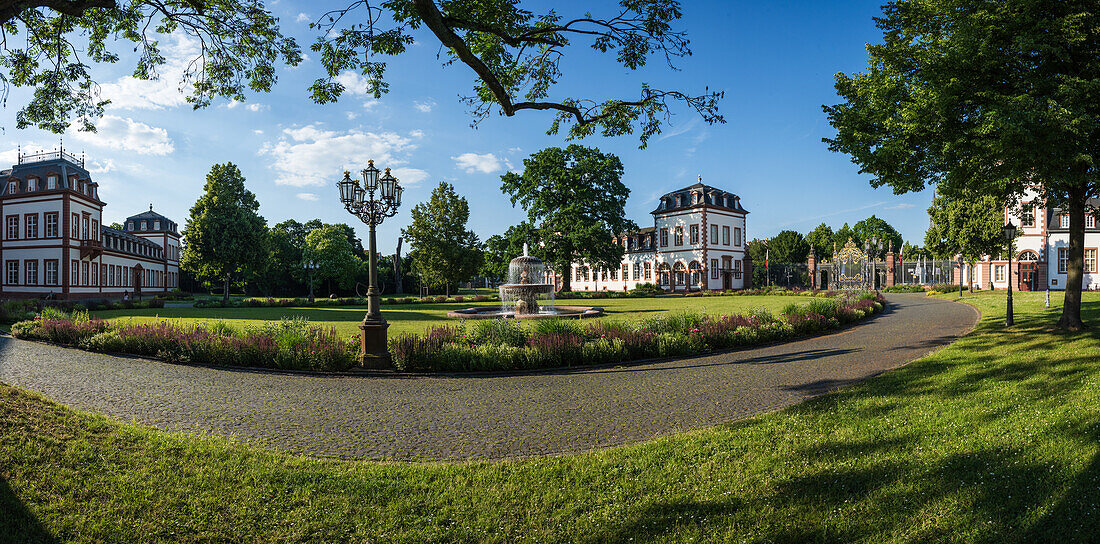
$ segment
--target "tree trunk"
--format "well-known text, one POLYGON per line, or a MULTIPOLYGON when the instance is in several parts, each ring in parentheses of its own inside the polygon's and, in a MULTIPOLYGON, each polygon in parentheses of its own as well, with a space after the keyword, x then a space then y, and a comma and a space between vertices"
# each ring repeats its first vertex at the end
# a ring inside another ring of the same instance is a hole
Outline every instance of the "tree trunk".
POLYGON ((223 304, 228 305, 229 301, 230 281, 230 277, 231 276, 227 275, 224 281, 223 290, 223 304))
POLYGON ((571 265, 567 263, 566 265, 560 267, 562 280, 562 286, 561 291, 565 291, 567 292, 571 291, 571 275, 572 269, 571 265))
POLYGON ((450 282, 448 281, 446 282, 445 283, 446 287, 445 288, 445 293, 448 298, 450 297, 450 282))
POLYGON ((1058 322, 1058 327, 1066 330, 1075 331, 1084 330, 1086 327, 1081 318, 1082 287, 1084 260, 1084 235, 1085 213, 1087 198, 1084 190, 1071 192, 1068 204, 1070 224, 1070 239, 1068 251, 1067 278, 1065 295, 1062 315, 1058 322))

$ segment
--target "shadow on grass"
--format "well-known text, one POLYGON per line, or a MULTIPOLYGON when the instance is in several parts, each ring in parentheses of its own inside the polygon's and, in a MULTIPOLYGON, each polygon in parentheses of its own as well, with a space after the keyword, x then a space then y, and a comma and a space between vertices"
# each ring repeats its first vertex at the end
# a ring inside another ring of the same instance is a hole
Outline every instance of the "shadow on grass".
POLYGON ((724 525, 743 509, 743 505, 738 499, 731 499, 726 502, 688 502, 684 501, 660 502, 632 511, 632 519, 616 525, 611 532, 592 535, 580 542, 597 543, 650 542, 659 543, 666 542, 670 532, 682 527, 709 525, 724 525))
POLYGON ((0 476, 0 542, 9 543, 53 543, 57 541, 40 523, 33 514, 29 512, 12 490, 4 478, 0 476))

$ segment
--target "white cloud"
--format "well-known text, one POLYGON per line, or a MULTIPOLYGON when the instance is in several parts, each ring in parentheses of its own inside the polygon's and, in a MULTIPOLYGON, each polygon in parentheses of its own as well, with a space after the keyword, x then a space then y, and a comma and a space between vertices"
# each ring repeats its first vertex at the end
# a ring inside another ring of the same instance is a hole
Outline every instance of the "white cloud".
POLYGON ((422 130, 418 129, 414 129, 409 132, 409 136, 415 138, 419 139, 423 137, 424 136, 424 132, 422 130))
POLYGON ((420 169, 404 167, 397 168, 392 168, 391 173, 398 178, 400 185, 405 187, 416 186, 429 177, 428 172, 420 169))
POLYGON ((97 160, 87 160, 86 168, 89 172, 98 174, 111 172, 117 169, 116 165, 112 159, 105 159, 101 161, 97 160))
POLYGON ((502 169, 501 161, 494 154, 490 153, 480 155, 475 153, 465 153, 455 157, 451 157, 456 163, 458 167, 463 169, 468 173, 473 173, 476 171, 487 174, 491 174, 502 169))
POLYGON ((370 87, 370 83, 368 79, 360 74, 350 70, 344 70, 333 80, 344 86, 344 92, 353 95, 363 95, 368 94, 370 87))
POLYGON ((431 99, 423 101, 414 101, 414 107, 419 111, 423 113, 427 113, 431 112, 434 107, 437 103, 431 99))
POLYGON ((264 134, 264 131, 260 129, 257 129, 253 130, 253 133, 257 135, 261 135, 264 134))
MULTIPOLYGON (((275 183, 299 187, 328 185, 336 182, 344 170, 357 171, 366 167, 368 159, 374 159, 378 168, 391 167, 397 171, 408 162, 407 154, 416 148, 411 139, 392 132, 373 133, 355 129, 342 132, 326 130, 319 124, 284 129, 277 140, 265 143, 259 153, 271 157, 270 167, 275 173, 275 183)), ((406 175, 412 180, 425 178, 427 173, 409 168, 406 175)))
POLYGON ((900 203, 893 206, 889 206, 884 208, 886 210, 898 210, 911 209, 916 207, 916 204, 906 203, 900 203))
POLYGON ((130 151, 145 155, 166 155, 174 152, 174 145, 165 129, 148 125, 129 118, 124 118, 108 114, 103 116, 97 124, 97 133, 76 131, 74 137, 78 140, 94 146, 118 150, 130 151))
POLYGON ((112 82, 100 85, 100 96, 111 100, 110 109, 154 109, 175 108, 186 104, 185 97, 191 90, 191 85, 183 85, 183 76, 188 64, 200 54, 200 47, 197 41, 177 32, 172 39, 162 43, 161 51, 167 62, 158 68, 158 80, 142 80, 129 75, 112 82))
POLYGON ((299 13, 296 18, 296 22, 301 23, 310 22, 312 18, 308 15, 304 13, 299 13))
POLYGON ((363 103, 363 107, 366 111, 370 112, 382 102, 377 99, 369 99, 363 103))
POLYGON ((251 103, 247 104, 234 99, 224 105, 228 109, 234 109, 241 105, 246 109, 253 112, 265 111, 271 108, 269 106, 261 103, 251 103))
POLYGON ((296 197, 302 200, 309 201, 318 201, 319 199, 318 195, 314 193, 296 193, 296 197))
POLYGON ((356 119, 359 115, 358 113, 350 111, 346 112, 345 113, 346 117, 348 120, 352 120, 356 119))

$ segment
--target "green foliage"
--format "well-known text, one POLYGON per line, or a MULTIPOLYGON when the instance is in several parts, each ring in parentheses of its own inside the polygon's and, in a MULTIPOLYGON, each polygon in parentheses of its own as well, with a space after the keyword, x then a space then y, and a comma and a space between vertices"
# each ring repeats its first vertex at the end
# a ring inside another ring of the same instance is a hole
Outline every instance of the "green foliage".
POLYGON ((626 218, 624 207, 631 190, 621 181, 623 165, 617 156, 574 144, 564 149, 553 147, 539 151, 524 161, 524 172, 520 174, 509 172, 502 176, 502 190, 511 197, 512 204, 520 204, 527 213, 529 222, 536 225, 541 254, 563 277, 563 291, 571 290, 572 263, 585 262, 594 267, 618 268, 624 252, 622 245, 614 243, 614 236, 638 227, 626 218))
POLYGON ((470 341, 475 344, 502 344, 515 347, 521 347, 526 344, 528 337, 528 332, 524 326, 513 319, 484 319, 475 321, 469 337, 470 341))
POLYGON ((314 275, 315 281, 332 280, 341 287, 348 288, 353 287, 356 275, 365 264, 354 252, 353 246, 349 243, 346 232, 342 225, 324 225, 309 232, 305 238, 305 245, 302 256, 303 262, 312 262, 315 268, 314 275))
POLYGON ((459 197, 451 184, 440 182, 439 186, 434 189, 428 201, 412 207, 410 225, 402 230, 402 236, 414 247, 409 256, 425 282, 431 285, 456 285, 473 277, 482 265, 483 259, 480 243, 476 234, 466 228, 469 217, 469 206, 465 197, 459 197))
POLYGON ((234 276, 239 276, 264 268, 267 255, 267 229, 263 218, 258 215, 259 204, 253 194, 245 188, 244 179, 239 169, 232 163, 214 165, 207 177, 203 194, 191 209, 183 234, 184 248, 180 260, 180 267, 200 278, 223 280, 227 300, 229 283, 234 276))
POLYGON ((869 62, 867 72, 836 75, 836 89, 844 102, 824 108, 838 135, 826 140, 831 150, 849 154, 876 187, 887 185, 900 194, 934 185, 951 199, 988 195, 1004 201, 1022 194, 1036 184, 1045 201, 1063 203, 1070 216, 1069 273, 1060 326, 1076 330, 1085 327, 1080 318, 1084 231, 1088 199, 1100 195, 1100 181, 1095 166, 1100 160, 1100 103, 1095 96, 1095 82, 1100 80, 1100 12, 1092 0, 1070 0, 1048 3, 1019 0, 996 2, 981 0, 897 0, 887 3, 876 23, 883 33, 883 42, 868 46, 869 62))
POLYGON ((524 222, 508 228, 504 234, 492 236, 486 240, 484 251, 485 259, 480 272, 481 276, 496 280, 506 280, 509 272, 509 264, 511 260, 518 256, 522 255, 524 243, 528 244, 528 253, 545 261, 545 256, 541 246, 537 244, 538 236, 537 230, 530 222, 524 222))
POLYGON ((809 251, 809 245, 801 234, 796 231, 790 230, 783 230, 774 237, 769 240, 770 258, 772 263, 784 263, 789 264, 806 263, 809 251))
POLYGON ((131 76, 140 79, 156 79, 158 68, 166 63, 160 44, 173 38, 201 40, 202 46, 185 62, 180 87, 190 89, 186 100, 196 108, 206 107, 216 96, 244 101, 246 90, 268 92, 276 80, 275 67, 280 61, 295 67, 302 60, 296 41, 279 33, 278 19, 257 2, 234 0, 204 0, 200 2, 159 2, 135 0, 127 2, 100 1, 55 3, 49 2, 6 3, 0 10, 0 22, 6 37, 0 50, 0 80, 5 86, 28 87, 34 90, 30 100, 16 115, 16 128, 35 127, 63 134, 75 122, 79 130, 95 131, 94 122, 110 102, 100 99, 96 83, 92 78, 93 65, 117 63, 122 57, 111 46, 111 40, 134 52, 135 65, 131 76))
POLYGON ((1003 232, 1005 203, 994 196, 984 195, 950 196, 937 189, 928 212, 931 219, 931 224, 926 234, 925 243, 930 252, 941 258, 952 258, 956 255, 960 255, 968 262, 975 262, 984 255, 999 255, 1004 253, 1005 243, 1003 232))
POLYGON ((328 77, 317 79, 310 88, 315 101, 323 103, 337 100, 346 88, 337 80, 348 69, 365 75, 369 93, 378 98, 389 91, 383 57, 401 56, 414 41, 412 31, 426 27, 446 52, 446 64, 462 63, 478 75, 472 95, 463 97, 477 123, 498 110, 509 117, 522 110, 553 110, 556 114, 548 134, 557 134, 561 123, 570 124, 569 139, 600 133, 605 137, 639 132, 642 148, 653 134, 658 134, 669 113, 669 102, 682 102, 710 124, 725 123, 716 106, 724 93, 708 91, 697 96, 642 85, 640 96, 599 101, 582 97, 548 98, 562 74, 561 63, 572 50, 571 40, 587 40, 592 50, 603 53, 614 52, 619 63, 631 71, 646 66, 650 54, 656 54, 671 65, 673 59, 692 54, 685 33, 671 27, 682 15, 678 0, 624 0, 610 17, 588 14, 564 18, 553 8, 539 15, 524 8, 518 0, 440 1, 389 0, 368 6, 369 24, 361 24, 358 19, 345 26, 342 21, 358 4, 330 12, 311 25, 325 32, 313 45, 328 77))
POLYGON ((833 236, 833 240, 837 251, 843 248, 849 240, 853 241, 858 246, 862 247, 862 241, 849 225, 846 221, 841 228, 837 229, 833 236))
POLYGON ((805 237, 806 243, 812 248, 817 259, 822 260, 831 259, 833 255, 834 232, 828 225, 822 223, 813 230, 808 233, 805 237))
POLYGON ((890 251, 891 247, 895 253, 903 246, 903 239, 899 232, 892 226, 884 220, 873 215, 868 218, 857 222, 852 228, 852 233, 857 241, 861 243, 876 239, 882 244, 883 252, 890 251))

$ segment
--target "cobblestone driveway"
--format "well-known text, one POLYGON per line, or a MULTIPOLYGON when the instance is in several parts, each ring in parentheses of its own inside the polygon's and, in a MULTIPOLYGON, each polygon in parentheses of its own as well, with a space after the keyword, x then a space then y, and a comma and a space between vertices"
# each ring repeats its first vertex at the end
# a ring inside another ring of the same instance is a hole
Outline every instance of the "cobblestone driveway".
POLYGON ((752 350, 621 367, 504 375, 402 376, 318 376, 177 365, 100 355, 0 337, 0 381, 34 390, 72 406, 163 429, 214 433, 305 454, 378 459, 435 459, 492 458, 572 452, 636 441, 735 420, 786 406, 909 362, 951 341, 974 326, 978 314, 972 307, 913 295, 890 295, 888 310, 871 321, 837 334, 752 350))

